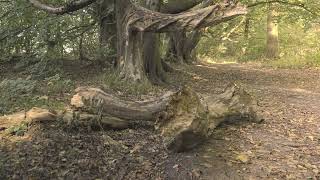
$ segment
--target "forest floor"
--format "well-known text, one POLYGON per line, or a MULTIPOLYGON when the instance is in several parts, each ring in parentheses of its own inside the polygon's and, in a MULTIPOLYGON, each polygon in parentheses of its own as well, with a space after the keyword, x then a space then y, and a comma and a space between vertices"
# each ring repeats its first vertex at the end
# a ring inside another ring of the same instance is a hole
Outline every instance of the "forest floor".
MULTIPOLYGON (((179 69, 177 74, 170 76, 172 81, 193 87, 198 93, 220 93, 231 81, 243 86, 259 100, 259 111, 266 120, 260 124, 245 122, 237 124, 224 124, 219 127, 209 141, 191 152, 177 154, 169 152, 163 147, 161 137, 147 125, 121 131, 91 131, 86 128, 71 129, 58 122, 33 126, 22 136, 8 136, 0 129, 0 179, 55 179, 59 178, 68 179, 220 179, 320 179, 320 70, 314 69, 289 70, 266 68, 259 65, 241 64, 200 64, 193 66, 185 66, 179 69), (110 143, 109 136, 122 145, 120 146, 110 143)), ((93 85, 90 74, 81 72, 85 77, 79 79, 93 85)), ((2 71, 2 78, 10 77, 13 73, 2 71)))

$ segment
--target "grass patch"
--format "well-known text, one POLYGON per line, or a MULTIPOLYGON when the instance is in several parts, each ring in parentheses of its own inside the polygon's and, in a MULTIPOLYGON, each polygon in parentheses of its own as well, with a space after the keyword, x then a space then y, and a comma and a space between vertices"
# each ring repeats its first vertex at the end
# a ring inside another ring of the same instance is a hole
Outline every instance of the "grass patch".
POLYGON ((65 105, 66 97, 65 93, 71 93, 74 89, 75 86, 72 80, 62 78, 58 74, 41 81, 27 80, 19 78, 10 80, 6 79, 0 83, 0 94, 1 98, 0 103, 0 114, 5 114, 14 112, 22 110, 27 110, 33 107, 37 107, 53 109, 60 110, 64 109, 65 105))
POLYGON ((44 81, 46 84, 45 88, 39 89, 44 93, 50 95, 54 95, 66 93, 70 93, 75 87, 75 85, 73 81, 69 79, 66 79, 62 78, 60 74, 57 74, 53 76, 45 79, 44 81))
POLYGON ((0 154, 0 178, 5 177, 5 164, 7 159, 6 159, 4 155, 0 154))
POLYGON ((146 80, 142 82, 138 82, 126 81, 122 79, 119 78, 116 73, 108 73, 103 76, 103 81, 104 85, 111 89, 115 91, 119 91, 125 94, 138 96, 147 94, 155 92, 159 91, 158 90, 158 88, 154 86, 148 81, 146 80))
POLYGON ((274 68, 296 69, 307 68, 316 67, 320 67, 320 55, 319 57, 312 55, 314 56, 300 57, 282 57, 278 59, 274 60, 265 60, 263 64, 267 66, 270 66, 274 68))
POLYGON ((23 110, 27 110, 33 108, 31 107, 36 107, 52 109, 59 110, 63 110, 66 104, 62 101, 53 100, 47 99, 43 99, 42 100, 43 96, 38 96, 34 94, 31 94, 27 97, 21 96, 17 96, 14 98, 9 98, 11 99, 5 98, 0 102, 0 114, 7 114, 23 110))
POLYGON ((28 123, 26 122, 21 122, 20 124, 16 125, 13 126, 7 129, 6 132, 7 133, 11 135, 22 136, 27 132, 28 128, 28 123))

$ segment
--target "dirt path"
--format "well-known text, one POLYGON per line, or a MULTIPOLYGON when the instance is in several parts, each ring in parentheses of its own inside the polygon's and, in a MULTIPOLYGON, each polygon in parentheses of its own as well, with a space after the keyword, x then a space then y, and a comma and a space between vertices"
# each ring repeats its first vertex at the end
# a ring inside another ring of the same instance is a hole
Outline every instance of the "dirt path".
POLYGON ((316 179, 320 179, 320 87, 320 71, 316 70, 276 70, 249 65, 228 64, 222 65, 217 64, 215 65, 198 65, 195 67, 187 67, 186 70, 194 81, 188 84, 202 93, 215 93, 221 91, 231 80, 244 86, 260 100, 260 110, 265 118, 265 122, 261 124, 224 125, 218 129, 210 141, 198 149, 193 152, 199 154, 194 163, 195 167, 199 167, 203 172, 203 179, 316 179))
POLYGON ((89 131, 85 128, 75 129, 69 129, 58 123, 45 124, 31 128, 24 137, 2 137, 0 132, 0 179, 123 179, 215 179, 219 180, 224 179, 320 179, 320 75, 320 70, 277 70, 250 65, 228 64, 203 65, 190 66, 182 68, 183 73, 177 76, 175 82, 185 83, 202 93, 219 93, 231 82, 235 82, 243 86, 260 100, 260 111, 265 118, 265 122, 261 124, 243 123, 232 125, 225 124, 217 129, 210 141, 192 152, 176 154, 167 152, 164 147, 160 136, 147 126, 121 131, 89 131), (125 146, 120 148, 109 142, 108 136, 125 146))

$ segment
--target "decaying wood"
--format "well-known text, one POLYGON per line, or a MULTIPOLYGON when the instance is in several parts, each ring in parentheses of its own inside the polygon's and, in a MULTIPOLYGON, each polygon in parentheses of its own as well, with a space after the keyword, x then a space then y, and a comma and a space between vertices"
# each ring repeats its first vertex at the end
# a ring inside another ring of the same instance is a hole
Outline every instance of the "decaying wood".
POLYGON ((62 120, 71 126, 79 126, 102 130, 111 129, 117 130, 121 129, 125 129, 129 128, 130 124, 129 122, 115 117, 110 116, 106 116, 106 115, 102 116, 98 114, 90 114, 85 112, 70 110, 66 110, 61 116, 62 120))
POLYGON ((115 117, 109 116, 103 116, 96 114, 91 114, 84 112, 77 111, 69 109, 62 112, 57 112, 46 109, 35 107, 26 112, 24 111, 18 112, 10 115, 0 116, 0 131, 8 129, 12 127, 18 126, 23 123, 32 124, 38 124, 56 121, 61 121, 65 123, 70 126, 85 127, 95 129, 100 129, 104 130, 111 129, 126 129, 130 127, 130 122, 115 117))
POLYGON ((166 118, 162 119, 161 118, 157 121, 156 126, 164 137, 166 145, 168 148, 174 151, 184 151, 193 148, 210 137, 217 126, 223 122, 228 121, 234 122, 240 120, 261 121, 257 115, 256 110, 257 103, 254 98, 247 93, 244 89, 236 85, 229 85, 222 94, 211 96, 202 96, 189 89, 184 89, 174 102, 173 100, 167 111, 169 113, 166 118))
POLYGON ((71 105, 78 109, 82 109, 83 111, 94 112, 98 112, 107 115, 113 116, 121 119, 130 120, 145 120, 150 121, 155 120, 155 117, 158 113, 166 108, 167 104, 175 93, 176 92, 168 92, 159 98, 146 101, 137 102, 133 101, 126 101, 113 95, 106 93, 100 89, 94 88, 81 87, 76 89, 76 93, 71 100, 71 105))
POLYGON ((256 109, 257 103, 253 97, 242 88, 236 85, 229 85, 222 94, 210 96, 199 95, 190 88, 184 88, 175 92, 169 92, 157 99, 142 102, 126 101, 106 93, 99 89, 82 87, 77 89, 77 93, 72 99, 71 103, 76 109, 80 109, 91 113, 98 112, 103 116, 107 115, 126 120, 142 120, 155 121, 155 128, 163 135, 167 147, 172 150, 177 152, 191 149, 211 136, 215 128, 221 123, 225 121, 252 120, 257 120, 256 109))
POLYGON ((0 116, 0 133, 10 134, 10 135, 14 134, 19 135, 23 135, 29 125, 34 124, 41 123, 45 123, 55 121, 57 118, 57 113, 54 111, 35 107, 30 110, 26 112, 24 111, 23 111, 8 115, 0 116))
POLYGON ((96 88, 84 87, 78 88, 71 101, 73 108, 62 112, 57 112, 39 108, 33 108, 27 112, 23 112, 8 116, 0 117, 0 128, 3 129, 9 128, 9 125, 17 125, 22 122, 33 123, 44 123, 57 120, 61 120, 69 125, 76 126, 83 126, 102 130, 109 129, 124 129, 129 128, 133 120, 141 120, 153 122, 156 129, 163 135, 165 143, 168 149, 178 152, 187 150, 196 146, 210 137, 217 126, 223 122, 244 120, 259 121, 257 114, 257 101, 241 87, 233 84, 226 88, 223 93, 216 95, 202 95, 198 94, 190 88, 186 87, 176 91, 169 91, 159 98, 146 101, 127 101, 96 88))

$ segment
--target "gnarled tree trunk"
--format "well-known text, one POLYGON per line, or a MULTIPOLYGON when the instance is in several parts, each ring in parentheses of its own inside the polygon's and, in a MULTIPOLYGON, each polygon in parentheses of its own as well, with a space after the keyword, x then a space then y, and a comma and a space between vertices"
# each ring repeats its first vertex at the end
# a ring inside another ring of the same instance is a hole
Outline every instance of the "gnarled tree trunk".
MULTIPOLYGON (((189 33, 184 31, 183 31, 171 33, 167 34, 169 35, 169 43, 168 48, 166 54, 166 59, 168 60, 172 60, 179 63, 191 63, 196 59, 195 54, 193 50, 194 50, 200 40, 201 36, 201 32, 199 30, 195 30, 189 33)), ((196 6, 195 7, 195 3, 192 7, 187 3, 189 2, 185 2, 185 4, 190 6, 185 6, 183 7, 188 7, 188 9, 183 9, 183 11, 190 10, 196 10, 200 9, 213 5, 213 1, 211 0, 204 0, 206 1, 201 1, 201 3, 198 2, 196 6)), ((180 11, 172 11, 171 9, 171 12, 178 13, 182 12, 180 11)))
MULTIPOLYGON (((141 32, 146 32, 161 33, 168 32, 191 31, 197 30, 208 26, 212 26, 229 20, 241 15, 246 14, 246 8, 242 6, 222 3, 195 10, 187 11, 183 13, 175 14, 165 14, 148 10, 139 6, 134 5, 130 0, 117 0, 115 3, 117 27, 117 55, 118 59, 117 63, 120 74, 120 77, 128 80, 139 81, 143 81, 146 77, 143 60, 143 51, 141 47, 142 45, 141 32)), ((82 0, 72 1, 64 6, 58 7, 54 7, 44 4, 37 0, 28 0, 32 5, 38 8, 54 14, 63 14, 76 11, 89 5, 97 0, 82 0)), ((184 4, 183 8, 191 7, 202 1, 188 1, 184 4)), ((160 65, 162 63, 156 63, 160 65)))
MULTIPOLYGON (((164 14, 148 10, 144 8, 136 6, 127 0, 119 0, 116 5, 118 37, 118 64, 120 75, 123 79, 137 81, 142 81, 146 79, 145 70, 143 64, 143 50, 142 37, 140 32, 149 33, 188 31, 200 29, 204 27, 215 25, 246 13, 246 8, 239 6, 233 6, 225 7, 222 5, 218 4, 201 9, 173 15, 171 14, 164 14)), ((153 70, 157 71, 152 73, 161 73, 160 66, 156 66, 153 70)), ((189 53, 188 48, 195 46, 191 43, 192 45, 182 50, 189 53)), ((156 64, 161 65, 160 60, 156 60, 156 64)))
POLYGON ((193 50, 194 50, 200 40, 201 36, 201 35, 200 31, 194 31, 188 34, 188 33, 183 31, 181 32, 175 32, 170 34, 170 38, 167 52, 166 53, 166 59, 171 60, 173 60, 180 63, 190 63, 195 59, 193 50))
MULTIPOLYGON (((145 34, 144 32, 144 42, 143 40, 144 56, 145 70, 147 75, 148 75, 149 80, 154 84, 163 84, 166 80, 166 78, 164 70, 161 62, 160 51, 160 36, 159 34, 150 32, 146 32, 145 34)), ((161 6, 161 2, 158 0, 145 0, 145 4, 143 6, 150 10, 158 12, 159 11, 161 6)))

